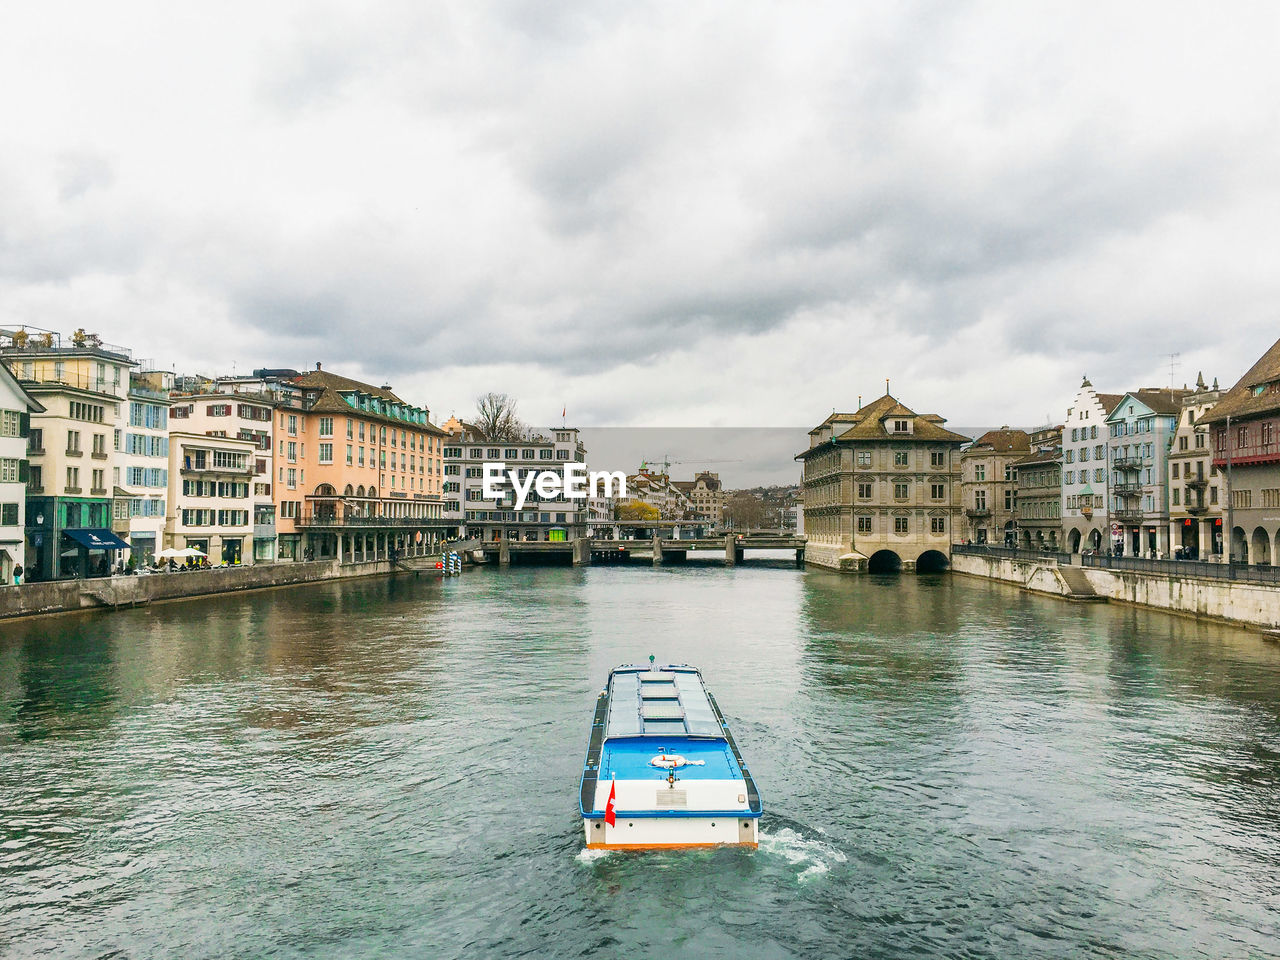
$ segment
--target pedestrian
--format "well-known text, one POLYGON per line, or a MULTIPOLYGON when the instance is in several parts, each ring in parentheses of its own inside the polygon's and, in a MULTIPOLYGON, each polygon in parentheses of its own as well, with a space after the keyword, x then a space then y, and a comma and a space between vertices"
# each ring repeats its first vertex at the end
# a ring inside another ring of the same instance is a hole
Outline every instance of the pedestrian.
POLYGON ((21 585, 24 570, 21 564, 16 564, 13 569, 14 585, 21 585))

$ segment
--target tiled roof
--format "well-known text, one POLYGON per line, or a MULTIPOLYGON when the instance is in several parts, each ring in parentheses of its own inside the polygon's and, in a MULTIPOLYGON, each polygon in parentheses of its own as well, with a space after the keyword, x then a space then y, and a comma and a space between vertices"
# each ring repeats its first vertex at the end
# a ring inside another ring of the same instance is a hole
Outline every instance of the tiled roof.
POLYGON ((1275 388, 1267 389, 1268 385, 1280 382, 1280 341, 1278 339, 1244 375, 1198 422, 1203 423, 1222 421, 1229 416, 1241 419, 1270 415, 1280 412, 1280 392, 1275 388))
POLYGON ((1027 451, 1031 449, 1030 437, 1028 433, 1022 430, 1002 428, 1003 429, 989 431, 974 441, 971 451, 976 448, 989 447, 993 452, 1014 453, 1027 451))
POLYGON ((939 426, 946 420, 936 415, 918 415, 888 394, 865 406, 854 415, 854 424, 835 438, 842 441, 875 439, 879 440, 934 441, 965 442, 971 439, 939 426), (891 417, 914 418, 913 432, 909 434, 892 434, 884 428, 883 420, 891 417))
POLYGON ((1060 462, 1062 454, 1061 447, 1038 450, 1027 456, 1013 462, 1012 466, 1035 465, 1060 462))
POLYGON ((312 371, 292 381, 313 395, 314 399, 308 408, 308 412, 329 413, 356 416, 403 428, 411 428, 446 438, 449 434, 430 422, 418 423, 382 414, 376 411, 359 409, 346 402, 340 392, 359 392, 376 398, 407 407, 411 406, 391 392, 362 382, 323 371, 312 371))
POLYGON ((1103 408, 1106 415, 1109 415, 1123 399, 1126 394, 1098 393, 1096 395, 1103 408))
POLYGON ((304 388, 332 388, 338 391, 356 391, 391 402, 409 405, 391 391, 322 370, 315 370, 299 376, 293 382, 304 388))

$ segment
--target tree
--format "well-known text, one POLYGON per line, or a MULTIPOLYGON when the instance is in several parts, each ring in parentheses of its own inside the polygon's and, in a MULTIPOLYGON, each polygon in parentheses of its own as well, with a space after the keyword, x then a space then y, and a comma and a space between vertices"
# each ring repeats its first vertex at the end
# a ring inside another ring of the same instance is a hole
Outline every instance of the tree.
POLYGON ((740 492, 732 495, 723 508, 723 521, 725 526, 731 529, 746 530, 760 527, 763 519, 764 507, 762 500, 749 493, 740 492))
POLYGON ((516 411, 516 401, 507 394, 490 392, 477 397, 475 424, 488 440, 493 442, 518 441, 526 435, 528 428, 518 417, 516 411))
POLYGON ((616 508, 616 519, 627 521, 642 521, 651 522, 660 520, 660 512, 658 508, 641 501, 629 500, 619 504, 616 508))

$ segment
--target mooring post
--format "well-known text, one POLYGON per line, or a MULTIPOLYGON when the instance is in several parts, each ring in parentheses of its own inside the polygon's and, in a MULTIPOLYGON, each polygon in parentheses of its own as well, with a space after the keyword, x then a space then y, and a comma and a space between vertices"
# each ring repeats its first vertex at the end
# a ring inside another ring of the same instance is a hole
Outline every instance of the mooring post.
POLYGON ((510 547, 509 540, 504 537, 499 541, 499 566, 506 566, 510 564, 511 560, 510 547))
POLYGON ((725 536, 725 562, 726 566, 734 566, 737 560, 737 548, 736 537, 732 533, 725 536))
POLYGON ((663 561, 662 543, 660 533, 655 532, 652 541, 652 554, 653 552, 652 562, 654 566, 662 565, 663 561))

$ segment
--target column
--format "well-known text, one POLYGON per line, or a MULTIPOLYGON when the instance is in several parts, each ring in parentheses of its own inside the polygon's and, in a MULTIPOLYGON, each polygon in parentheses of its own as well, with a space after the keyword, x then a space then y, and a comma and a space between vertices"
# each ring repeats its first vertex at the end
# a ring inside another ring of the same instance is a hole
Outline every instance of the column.
POLYGON ((662 565, 663 561, 662 544, 660 532, 655 531, 652 540, 652 562, 654 566, 662 565))
POLYGON ((737 552, 736 537, 732 533, 725 536, 725 562, 726 566, 731 566, 735 565, 737 557, 737 552))

